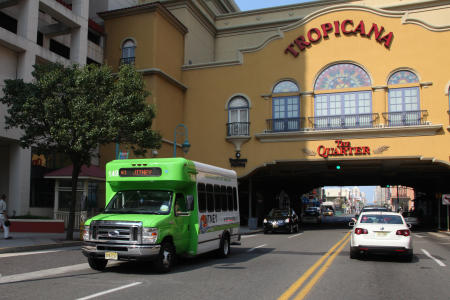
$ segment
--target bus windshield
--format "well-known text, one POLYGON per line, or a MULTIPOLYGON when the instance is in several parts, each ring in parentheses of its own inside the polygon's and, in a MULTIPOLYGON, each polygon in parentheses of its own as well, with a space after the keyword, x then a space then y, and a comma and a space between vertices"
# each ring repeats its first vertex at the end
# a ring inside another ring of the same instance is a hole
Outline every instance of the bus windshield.
POLYGON ((171 191, 151 190, 129 190, 125 191, 121 191, 117 192, 108 204, 104 211, 105 213, 126 214, 169 214, 172 201, 173 194, 171 191))

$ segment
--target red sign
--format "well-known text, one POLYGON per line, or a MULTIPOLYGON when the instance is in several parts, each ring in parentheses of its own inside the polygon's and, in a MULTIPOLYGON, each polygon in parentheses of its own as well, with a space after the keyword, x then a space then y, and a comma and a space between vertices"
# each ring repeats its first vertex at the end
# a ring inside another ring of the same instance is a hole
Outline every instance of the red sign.
POLYGON ((341 140, 336 140, 335 143, 338 144, 334 147, 327 148, 323 145, 321 145, 317 148, 317 152, 321 157, 326 158, 330 157, 331 156, 351 156, 370 155, 370 147, 366 146, 359 146, 353 147, 349 141, 346 142, 341 140))
POLYGON ((306 37, 302 35, 296 39, 285 49, 284 53, 289 53, 296 57, 299 55, 299 50, 302 51, 316 43, 320 42, 323 39, 329 39, 329 34, 333 33, 337 37, 342 34, 347 36, 359 34, 362 37, 370 39, 373 33, 376 41, 380 43, 384 43, 384 46, 389 49, 391 45, 394 36, 392 32, 384 34, 384 27, 373 23, 368 31, 366 31, 366 27, 363 20, 361 20, 356 27, 354 21, 347 19, 341 22, 335 21, 332 23, 323 23, 320 28, 312 28, 307 32, 306 37))

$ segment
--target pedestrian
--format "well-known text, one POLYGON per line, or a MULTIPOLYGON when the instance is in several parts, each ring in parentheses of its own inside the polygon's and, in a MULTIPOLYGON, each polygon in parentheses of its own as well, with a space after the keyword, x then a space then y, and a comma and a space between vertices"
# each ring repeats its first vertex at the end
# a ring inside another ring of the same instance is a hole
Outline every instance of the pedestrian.
POLYGON ((4 230, 4 238, 6 239, 10 239, 13 238, 9 236, 9 230, 10 222, 8 219, 7 212, 6 199, 6 195, 4 194, 3 193, 0 199, 0 222, 4 230))

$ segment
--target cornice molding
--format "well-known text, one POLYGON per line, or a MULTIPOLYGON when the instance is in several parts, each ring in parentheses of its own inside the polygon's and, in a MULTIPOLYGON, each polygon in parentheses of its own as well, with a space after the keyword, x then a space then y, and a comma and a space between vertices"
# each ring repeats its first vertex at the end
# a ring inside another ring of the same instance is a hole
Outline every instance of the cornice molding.
POLYGON ((285 142, 308 141, 326 140, 347 139, 379 138, 409 137, 416 136, 431 136, 436 135, 443 129, 443 125, 440 124, 436 125, 429 125, 396 127, 374 128, 345 129, 339 130, 327 130, 307 131, 271 133, 259 133, 254 135, 261 143, 272 142, 285 142))
POLYGON ((99 16, 105 20, 108 20, 120 17, 133 15, 151 12, 158 12, 170 22, 177 29, 184 35, 188 32, 188 29, 163 5, 159 2, 154 2, 152 3, 148 3, 136 6, 133 6, 114 10, 103 12, 98 13, 99 16))
POLYGON ((156 68, 151 68, 147 69, 143 69, 137 70, 139 72, 143 74, 144 75, 157 75, 165 79, 169 82, 181 89, 183 91, 185 91, 189 88, 182 83, 160 69, 156 68))

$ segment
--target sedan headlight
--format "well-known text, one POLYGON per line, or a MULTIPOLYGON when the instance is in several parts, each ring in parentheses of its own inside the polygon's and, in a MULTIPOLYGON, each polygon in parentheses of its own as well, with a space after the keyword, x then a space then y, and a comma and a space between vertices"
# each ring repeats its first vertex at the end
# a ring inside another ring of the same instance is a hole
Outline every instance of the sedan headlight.
POLYGON ((82 237, 83 241, 89 241, 90 231, 90 226, 84 226, 83 229, 82 233, 82 237))
POLYGON ((285 220, 285 223, 289 223, 290 221, 289 217, 288 219, 287 217, 285 220))
POLYGON ((267 219, 265 219, 264 218, 263 223, 267 223, 267 219))
POLYGON ((157 240, 158 236, 158 229, 156 228, 143 228, 142 241, 143 244, 155 244, 157 240))

